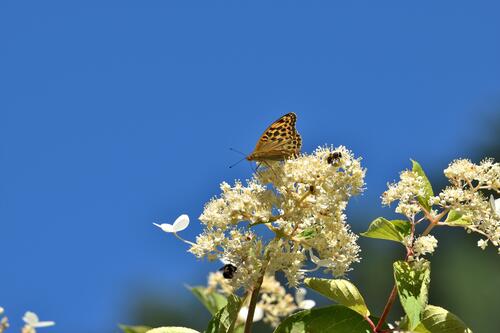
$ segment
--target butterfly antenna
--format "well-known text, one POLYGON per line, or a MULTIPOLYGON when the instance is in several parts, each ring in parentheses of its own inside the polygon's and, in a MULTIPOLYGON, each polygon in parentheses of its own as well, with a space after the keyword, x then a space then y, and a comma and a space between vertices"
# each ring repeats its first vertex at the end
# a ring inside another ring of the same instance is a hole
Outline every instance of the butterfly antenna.
POLYGON ((232 168, 238 164, 242 161, 246 159, 246 157, 244 157, 235 163, 229 166, 229 168, 232 168))
POLYGON ((234 152, 238 153, 244 156, 246 156, 246 154, 240 151, 233 148, 230 148, 228 149, 234 152))

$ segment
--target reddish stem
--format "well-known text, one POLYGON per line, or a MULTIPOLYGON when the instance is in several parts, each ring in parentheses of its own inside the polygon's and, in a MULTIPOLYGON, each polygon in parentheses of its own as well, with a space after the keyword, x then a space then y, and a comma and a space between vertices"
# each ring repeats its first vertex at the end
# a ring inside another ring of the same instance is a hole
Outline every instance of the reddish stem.
POLYGON ((376 327, 372 320, 368 317, 370 316, 367 316, 363 318, 368 322, 368 323, 372 331, 372 332, 376 333, 376 327))
POLYGON ((385 322, 386 319, 392 307, 397 295, 397 288, 395 284, 394 286, 389 297, 385 306, 382 314, 379 320, 374 332, 379 332, 385 322))

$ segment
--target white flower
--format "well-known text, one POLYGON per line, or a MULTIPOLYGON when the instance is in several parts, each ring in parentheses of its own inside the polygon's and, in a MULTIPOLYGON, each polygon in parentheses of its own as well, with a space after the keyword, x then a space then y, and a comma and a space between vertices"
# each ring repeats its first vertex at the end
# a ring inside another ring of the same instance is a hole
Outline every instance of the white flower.
POLYGON ((306 296, 307 292, 305 288, 298 288, 295 295, 295 300, 299 308, 307 310, 313 308, 316 304, 314 300, 305 299, 305 294, 306 296))
POLYGON ((484 249, 486 248, 488 244, 488 240, 487 240, 482 239, 477 242, 478 248, 479 246, 482 250, 486 250, 484 249))
POLYGON ((23 320, 26 324, 27 325, 32 328, 37 328, 53 326, 55 325, 55 321, 39 321, 37 314, 33 312, 27 311, 24 316, 23 320))
MULTIPOLYGON (((253 322, 261 321, 264 315, 264 312, 262 308, 256 305, 253 318, 253 322)), ((245 306, 241 308, 238 314, 238 319, 243 322, 247 322, 246 321, 248 314, 249 308, 246 306, 245 306)))
POLYGON ((413 246, 414 254, 418 257, 422 256, 426 254, 432 254, 436 248, 438 243, 437 239, 433 236, 432 235, 428 235, 426 236, 422 236, 417 238, 414 243, 413 246))
POLYGON ((490 195, 490 205, 493 213, 496 214, 500 219, 500 198, 494 199, 493 195, 490 195))
POLYGON ((425 183, 423 177, 419 176, 416 172, 406 170, 401 173, 399 182, 391 184, 388 184, 388 190, 385 191, 382 196, 382 204, 389 205, 394 201, 399 201, 395 211, 405 215, 410 218, 417 214, 421 211, 421 207, 418 202, 417 197, 425 195, 425 183))
POLYGON ((173 224, 163 223, 162 224, 152 223, 156 226, 160 228, 165 232, 170 233, 176 233, 183 230, 187 228, 189 224, 189 216, 185 214, 182 214, 177 218, 173 224))
POLYGON ((311 261, 316 265, 314 268, 310 269, 303 269, 300 271, 305 272, 312 272, 316 271, 322 267, 329 267, 334 265, 336 263, 331 259, 321 259, 314 254, 312 250, 313 249, 308 250, 311 261))

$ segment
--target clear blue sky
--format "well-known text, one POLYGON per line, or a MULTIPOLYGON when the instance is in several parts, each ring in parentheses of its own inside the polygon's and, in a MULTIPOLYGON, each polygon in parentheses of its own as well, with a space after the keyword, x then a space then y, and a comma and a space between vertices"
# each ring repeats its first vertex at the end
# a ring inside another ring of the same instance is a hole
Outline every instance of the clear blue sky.
POLYGON ((487 122, 498 110, 500 87, 500 4, 496 1, 342 1, 285 1, 281 2, 187 1, 21 1, 0 1, 0 280, 0 306, 5 306, 14 322, 28 309, 58 323, 46 332, 99 333, 112 332, 117 322, 127 322, 131 304, 142 290, 154 290, 183 299, 190 298, 182 283, 202 283, 207 272, 218 265, 197 263, 181 243, 152 227, 152 222, 170 222, 181 213, 189 213, 194 223, 183 235, 192 240, 201 229, 196 219, 208 199, 217 194, 220 181, 249 177, 251 169, 245 161, 230 171, 227 167, 241 157, 227 150, 230 146, 250 153, 265 126, 286 112, 296 111, 305 152, 325 143, 346 145, 363 158, 368 171, 366 194, 354 201, 351 211, 377 205, 386 182, 395 179, 399 170, 409 165, 409 157, 419 160, 424 167, 442 169, 452 158, 471 155, 473 147, 488 140, 487 122))

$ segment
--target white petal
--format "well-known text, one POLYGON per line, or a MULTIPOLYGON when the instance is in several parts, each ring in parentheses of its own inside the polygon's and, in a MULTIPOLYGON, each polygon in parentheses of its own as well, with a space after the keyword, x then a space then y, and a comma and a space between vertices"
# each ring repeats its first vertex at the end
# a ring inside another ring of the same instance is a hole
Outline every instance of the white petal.
POLYGON ((156 226, 160 228, 165 232, 169 233, 173 233, 174 232, 173 225, 165 223, 160 224, 152 223, 156 226))
POLYGON ((253 322, 259 321, 262 320, 263 316, 264 316, 264 312, 262 308, 258 306, 256 306, 254 314, 253 322))
MULTIPOLYGON (((254 313, 253 322, 255 322, 260 320, 263 318, 264 312, 262 308, 258 306, 256 306, 254 313)), ((248 314, 248 307, 245 306, 241 308, 238 314, 238 319, 243 322, 247 322, 246 321, 248 314)))
POLYGON ((37 328, 53 326, 55 325, 55 322, 53 321, 41 321, 34 325, 31 325, 32 327, 37 328))
POLYGON ((23 321, 27 324, 34 327, 39 321, 39 319, 35 312, 27 311, 23 317, 23 321))
POLYGON ((307 292, 305 288, 299 288, 296 290, 295 297, 296 303, 299 304, 304 301, 305 297, 305 296, 307 292))
POLYGON ((182 214, 176 219, 173 225, 173 228, 174 232, 178 232, 183 230, 187 228, 189 224, 189 216, 185 214, 182 214))
POLYGON ((305 300, 298 304, 298 306, 302 309, 303 309, 307 310, 313 308, 316 304, 314 300, 305 300))
POLYGON ((241 322, 245 322, 248 314, 248 307, 244 306, 245 307, 241 307, 238 314, 238 318, 241 322))
POLYGON ((495 200, 495 203, 496 213, 500 218, 500 198, 499 198, 495 200))
POLYGON ((485 250, 488 245, 488 240, 484 240, 482 239, 477 242, 477 246, 481 248, 483 250, 485 250))

